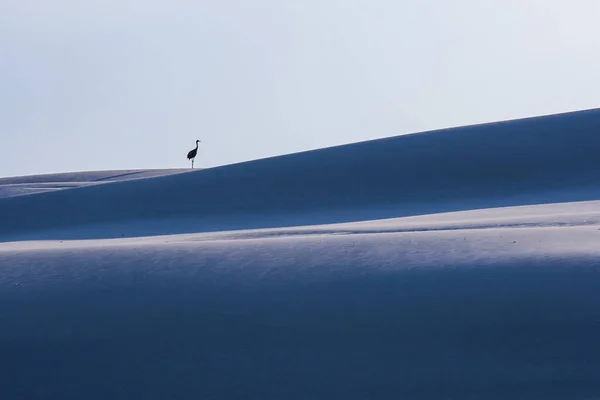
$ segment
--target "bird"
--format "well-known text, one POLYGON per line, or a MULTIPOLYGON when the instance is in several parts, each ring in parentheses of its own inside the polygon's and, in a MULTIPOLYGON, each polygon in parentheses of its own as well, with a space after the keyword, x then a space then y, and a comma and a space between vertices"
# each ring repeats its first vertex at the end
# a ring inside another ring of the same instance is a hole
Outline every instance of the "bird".
POLYGON ((192 170, 194 167, 194 160, 197 154, 198 147, 198 143, 201 142, 200 140, 196 140, 196 147, 190 151, 188 152, 187 157, 188 160, 191 160, 192 164, 192 170))

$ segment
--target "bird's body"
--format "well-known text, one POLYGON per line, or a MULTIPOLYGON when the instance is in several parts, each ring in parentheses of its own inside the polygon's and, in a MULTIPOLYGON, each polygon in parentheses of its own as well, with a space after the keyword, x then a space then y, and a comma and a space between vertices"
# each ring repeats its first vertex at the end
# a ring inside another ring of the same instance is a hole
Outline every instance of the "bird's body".
POLYGON ((197 153, 197 146, 196 148, 188 152, 187 158, 190 160, 194 159, 196 157, 197 153))
POLYGON ((197 154, 198 149, 198 145, 200 141, 201 140, 196 140, 196 147, 190 151, 188 153, 187 158, 192 161, 192 167, 193 169, 194 161, 194 160, 197 154))

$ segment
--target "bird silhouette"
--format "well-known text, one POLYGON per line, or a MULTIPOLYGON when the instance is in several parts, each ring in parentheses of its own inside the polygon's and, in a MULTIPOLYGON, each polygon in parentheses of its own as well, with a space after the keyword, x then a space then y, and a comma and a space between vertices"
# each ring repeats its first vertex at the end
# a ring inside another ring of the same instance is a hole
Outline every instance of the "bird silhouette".
POLYGON ((192 164, 192 170, 194 167, 194 160, 197 154, 198 146, 198 142, 199 144, 200 140, 196 140, 196 148, 188 152, 187 157, 188 160, 191 160, 192 164))

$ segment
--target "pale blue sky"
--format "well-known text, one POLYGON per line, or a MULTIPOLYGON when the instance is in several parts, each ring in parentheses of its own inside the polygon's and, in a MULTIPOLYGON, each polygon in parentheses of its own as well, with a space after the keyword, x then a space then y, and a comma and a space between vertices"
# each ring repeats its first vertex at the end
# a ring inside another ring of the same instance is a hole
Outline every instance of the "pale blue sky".
POLYGON ((195 166, 206 167, 346 143, 452 126, 600 107, 600 3, 596 0, 307 0, 221 0, 217 1, 151 0, 1 0, 0 5, 0 176, 88 170, 189 167, 185 156, 197 138, 203 141, 195 166))

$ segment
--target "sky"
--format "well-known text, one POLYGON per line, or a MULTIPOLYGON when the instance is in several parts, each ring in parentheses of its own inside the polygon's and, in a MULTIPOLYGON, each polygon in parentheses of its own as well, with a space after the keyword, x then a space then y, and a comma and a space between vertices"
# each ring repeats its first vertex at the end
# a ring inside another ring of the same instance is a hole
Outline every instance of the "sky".
POLYGON ((186 155, 198 139, 202 140, 195 166, 204 168, 324 147, 448 127, 600 107, 600 3, 596 0, 367 0, 214 0, 1 0, 0 5, 0 177, 60 172, 123 169, 189 168, 186 155))

